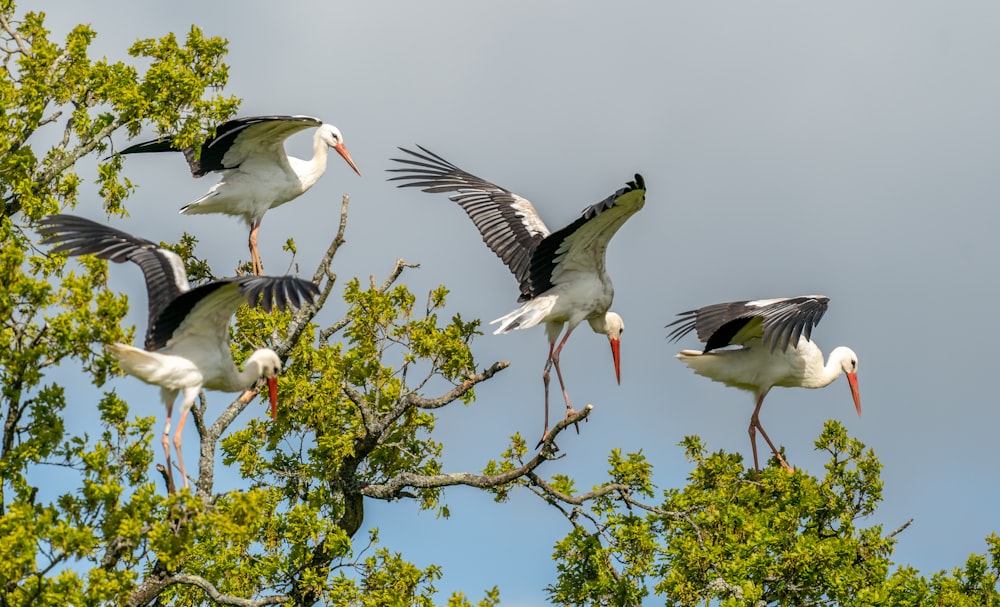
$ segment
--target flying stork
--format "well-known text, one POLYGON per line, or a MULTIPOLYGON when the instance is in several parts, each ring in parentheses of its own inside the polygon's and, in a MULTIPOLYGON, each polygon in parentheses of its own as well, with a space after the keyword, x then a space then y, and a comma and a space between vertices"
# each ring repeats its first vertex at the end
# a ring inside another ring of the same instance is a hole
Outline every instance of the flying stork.
POLYGON ((263 216, 268 210, 293 200, 311 188, 325 172, 329 147, 337 151, 357 174, 362 175, 346 148, 341 132, 334 126, 314 117, 273 115, 237 118, 216 127, 214 136, 205 140, 198 146, 177 150, 170 136, 136 144, 123 150, 120 154, 173 151, 183 151, 195 179, 213 171, 222 174, 222 180, 201 197, 181 208, 180 214, 219 213, 243 217, 250 229, 248 242, 254 274, 262 274, 262 266, 257 246, 257 236, 263 216), (285 152, 284 143, 289 136, 309 128, 316 128, 313 140, 313 158, 305 160, 290 156, 285 152))
POLYGON ((763 428, 758 417, 764 398, 773 386, 819 388, 827 386, 844 373, 847 378, 858 416, 861 410, 857 376, 858 356, 849 348, 841 346, 833 349, 824 365, 822 352, 811 339, 811 331, 819 322, 827 308, 829 298, 821 295, 806 296, 716 304, 678 314, 680 318, 666 326, 676 326, 667 336, 675 342, 694 330, 699 340, 706 344, 703 351, 683 350, 675 355, 696 373, 729 386, 753 392, 756 402, 748 429, 757 473, 759 468, 756 444, 756 430, 760 432, 782 466, 791 469, 763 428), (728 346, 742 346, 735 349, 721 349, 728 346))
POLYGON ((620 385, 620 340, 624 327, 622 317, 609 310, 614 294, 612 283, 605 269, 605 254, 608 243, 625 221, 644 206, 646 186, 641 175, 605 199, 584 209, 579 218, 557 232, 550 232, 527 199, 465 171, 421 146, 421 152, 400 148, 409 158, 392 159, 407 166, 389 170, 402 174, 390 179, 403 181, 398 187, 416 187, 431 193, 453 193, 448 197, 464 209, 481 233, 484 241, 510 269, 520 286, 519 308, 491 322, 499 325, 495 335, 544 323, 549 343, 549 352, 543 372, 545 391, 545 418, 542 442, 548 436, 548 399, 549 371, 554 365, 565 402, 567 416, 574 413, 562 376, 559 361, 562 348, 577 325, 586 320, 595 333, 606 334, 610 343, 617 381, 620 385))
POLYGON ((186 417, 202 389, 236 392, 250 388, 262 377, 267 379, 272 419, 277 417, 277 376, 282 362, 272 349, 260 349, 251 354, 240 372, 232 359, 228 332, 230 318, 243 303, 261 307, 266 311, 297 308, 312 301, 319 291, 311 282, 292 277, 247 276, 221 279, 193 288, 189 286, 182 261, 178 255, 152 242, 81 217, 63 214, 48 216, 40 220, 38 230, 44 237, 42 244, 55 245, 51 253, 65 253, 72 256, 87 254, 118 263, 132 261, 142 269, 147 287, 149 317, 144 350, 125 344, 109 344, 105 346, 116 358, 125 372, 147 383, 159 386, 167 414, 162 439, 169 474, 170 468, 169 436, 173 406, 178 394, 182 394, 180 414, 173 440, 184 487, 188 486, 181 450, 181 436, 186 417))

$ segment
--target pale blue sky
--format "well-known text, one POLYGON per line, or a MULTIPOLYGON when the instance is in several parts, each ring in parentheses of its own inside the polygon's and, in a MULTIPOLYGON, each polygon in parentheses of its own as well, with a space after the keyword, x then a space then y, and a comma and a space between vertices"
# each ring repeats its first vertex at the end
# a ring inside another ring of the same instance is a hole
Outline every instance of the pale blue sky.
MULTIPOLYGON (((644 450, 661 488, 682 485, 690 468, 677 442, 696 433, 712 448, 750 455, 746 430, 752 398, 690 373, 672 354, 696 343, 669 344, 663 327, 680 311, 723 301, 822 293, 831 297, 830 310, 813 335, 824 352, 845 344, 857 351, 864 418, 857 418, 843 378, 824 390, 774 390, 760 419, 793 465, 820 475, 825 458, 811 449, 824 421, 833 416, 873 449, 884 464, 885 500, 870 522, 891 529, 913 517, 892 558, 928 573, 960 565, 997 526, 998 415, 993 348, 999 330, 995 315, 1000 139, 1000 5, 989 2, 677 2, 262 2, 80 2, 38 0, 60 37, 72 23, 90 22, 99 34, 94 51, 119 60, 132 39, 187 32, 192 22, 230 41, 230 92, 245 99, 240 114, 312 114, 338 126, 364 177, 359 179, 335 156, 319 185, 299 199, 266 215, 261 232, 261 255, 271 271, 284 271, 288 258, 279 249, 289 236, 299 244, 299 264, 311 271, 334 231, 341 193, 352 197, 351 226, 335 267, 340 277, 384 275, 398 256, 423 265, 403 278, 418 295, 443 282, 451 289, 450 309, 488 322, 515 307, 517 286, 458 207, 442 196, 396 189, 384 179, 396 146, 421 144, 464 168, 529 198, 555 229, 641 172, 648 186, 647 205, 612 241, 607 258, 616 289, 615 309, 625 318, 621 387, 616 386, 606 341, 583 328, 570 339, 562 361, 574 403, 597 406, 587 425, 559 440, 566 457, 540 471, 570 474, 582 488, 603 480, 610 449, 644 450)), ((443 565, 442 593, 460 589, 477 598, 483 589, 499 583, 504 605, 542 604, 544 586, 555 579, 551 545, 569 530, 561 515, 525 491, 501 507, 477 491, 457 487, 445 494, 453 516, 445 521, 405 503, 368 502, 366 524, 382 528, 382 543, 420 565, 443 565)), ((547 349, 543 330, 478 338, 473 347, 481 365, 508 358, 513 366, 479 389, 476 405, 442 410, 437 431, 449 471, 479 471, 516 430, 534 439, 541 427, 541 369, 547 349)), ((140 186, 120 227, 154 240, 175 240, 186 230, 202 238, 201 253, 221 275, 247 257, 243 224, 226 216, 179 216, 176 209, 208 190, 216 178, 192 180, 181 157, 129 158, 125 173, 140 186)), ((124 377, 115 386, 135 404, 163 419, 156 389, 124 377)), ((141 275, 135 268, 114 267, 111 279, 134 294, 141 335, 145 326, 141 275)), ((100 217, 96 194, 79 205, 79 214, 100 217)), ((292 152, 308 154, 308 136, 293 140, 292 152)), ((196 454, 197 435, 191 430, 186 446, 196 454)))

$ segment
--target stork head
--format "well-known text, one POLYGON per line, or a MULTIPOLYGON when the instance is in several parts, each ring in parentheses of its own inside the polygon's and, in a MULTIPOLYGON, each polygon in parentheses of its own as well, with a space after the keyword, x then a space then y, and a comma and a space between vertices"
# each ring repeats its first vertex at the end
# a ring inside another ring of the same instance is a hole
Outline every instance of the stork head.
POLYGON ((849 348, 842 346, 834 349, 830 356, 840 361, 841 367, 848 380, 856 409, 858 415, 861 416, 861 408, 857 376, 858 364, 858 356, 849 348))
POLYGON ((259 370, 259 377, 267 379, 271 416, 274 421, 277 417, 277 376, 281 369, 281 360, 274 351, 267 349, 255 351, 248 363, 248 368, 250 360, 257 363, 259 370))
POLYGON ((624 330, 624 324, 621 316, 613 312, 608 312, 605 317, 605 329, 610 345, 613 357, 617 382, 620 386, 620 340, 624 330))
POLYGON ((318 138, 340 154, 355 172, 360 176, 362 175, 345 146, 343 137, 338 128, 330 124, 323 123, 319 128, 318 133, 318 138))

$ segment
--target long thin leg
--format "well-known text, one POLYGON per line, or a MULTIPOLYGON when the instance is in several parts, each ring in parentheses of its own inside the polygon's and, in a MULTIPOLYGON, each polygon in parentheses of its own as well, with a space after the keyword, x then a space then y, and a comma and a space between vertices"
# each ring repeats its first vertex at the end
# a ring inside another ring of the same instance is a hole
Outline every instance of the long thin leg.
POLYGON ((758 461, 758 457, 756 445, 756 430, 759 430, 762 435, 781 465, 788 471, 793 470, 787 463, 766 433, 761 424, 758 416, 766 393, 759 395, 757 401, 748 430, 750 436, 755 466, 755 471, 759 474, 760 471, 758 461))
POLYGON ((573 330, 573 327, 569 327, 559 344, 555 349, 554 353, 550 353, 550 360, 554 365, 562 391, 566 407, 566 417, 576 413, 572 407, 568 395, 561 373, 559 362, 561 351, 568 338, 573 330))
POLYGON ((252 264, 254 275, 258 276, 262 275, 263 270, 257 246, 257 236, 260 226, 260 221, 256 221, 251 224, 248 243, 250 251, 252 264))
POLYGON ((190 408, 184 408, 179 418, 173 442, 177 455, 178 465, 182 478, 184 488, 188 487, 188 481, 183 461, 181 445, 182 441, 182 432, 190 408))
POLYGON ((544 421, 543 434, 536 447, 540 446, 544 442, 548 435, 549 411, 549 396, 550 370, 552 366, 552 359, 555 342, 550 342, 549 352, 543 372, 544 394, 544 421))
POLYGON ((163 430, 162 443, 165 452, 166 468, 169 486, 174 486, 172 471, 169 436, 171 427, 172 402, 166 406, 167 412, 165 425, 163 430))

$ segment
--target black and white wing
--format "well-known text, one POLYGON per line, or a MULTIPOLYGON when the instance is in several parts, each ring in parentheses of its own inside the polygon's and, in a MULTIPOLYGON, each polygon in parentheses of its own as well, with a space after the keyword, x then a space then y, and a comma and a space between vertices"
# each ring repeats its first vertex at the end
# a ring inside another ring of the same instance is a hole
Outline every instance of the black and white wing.
POLYGON ((287 165, 287 156, 284 149, 284 141, 293 134, 306 129, 320 126, 323 122, 316 117, 272 115, 237 118, 217 126, 213 137, 203 142, 200 147, 200 156, 196 157, 196 149, 192 147, 180 150, 173 146, 173 139, 169 136, 133 145, 121 151, 120 154, 172 151, 182 151, 194 177, 200 177, 210 172, 236 168, 252 156, 262 156, 279 165, 287 165))
POLYGON ((773 351, 779 348, 784 351, 798 343, 799 338, 811 339, 811 330, 817 325, 827 309, 829 298, 820 295, 715 304, 678 314, 680 318, 667 326, 676 326, 668 336, 674 342, 695 329, 700 341, 706 343, 704 352, 734 344, 741 345, 753 339, 760 339, 763 345, 773 351))
POLYGON ((173 301, 190 290, 183 263, 179 256, 155 243, 85 218, 64 214, 48 215, 40 220, 38 230, 44 237, 41 244, 58 245, 51 249, 51 253, 66 253, 72 256, 88 254, 117 263, 134 262, 140 267, 144 275, 147 289, 150 325, 147 334, 147 346, 153 336, 153 321, 173 301))
POLYGON ((203 339, 207 336, 217 341, 228 340, 228 328, 231 317, 241 305, 259 306, 267 312, 274 310, 296 309, 313 301, 319 293, 318 287, 311 282, 290 276, 245 276, 223 279, 197 287, 181 295, 169 303, 155 319, 151 318, 145 349, 153 350, 188 339, 203 339))
POLYGON ((563 277, 579 271, 593 272, 601 275, 605 273, 605 255, 608 244, 613 236, 627 220, 644 206, 646 190, 643 177, 636 173, 634 179, 605 199, 586 208, 578 219, 559 230, 545 237, 535 248, 531 255, 530 274, 531 296, 539 295, 562 282, 563 277))
POLYGON ((414 158, 392 158, 408 167, 388 170, 403 174, 389 179, 405 181, 397 187, 417 187, 428 193, 453 193, 449 197, 463 208, 479 230, 485 242, 509 268, 520 284, 521 302, 534 296, 531 278, 531 253, 550 232, 528 200, 504 188, 468 173, 421 146, 417 146, 423 153, 401 148, 399 149, 414 158))
POLYGON ((91 254, 99 258, 120 263, 131 261, 139 266, 145 277, 149 307, 149 318, 144 348, 153 351, 163 347, 187 330, 217 333, 226 329, 232 314, 244 303, 261 306, 264 310, 295 308, 314 299, 319 291, 311 282, 292 277, 249 276, 223 279, 190 289, 180 256, 152 242, 87 219, 70 215, 50 215, 39 222, 39 232, 45 236, 41 244, 56 244, 51 252, 73 255, 91 254))

